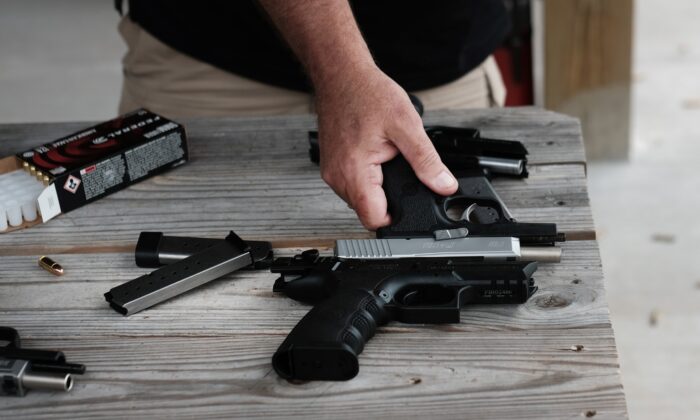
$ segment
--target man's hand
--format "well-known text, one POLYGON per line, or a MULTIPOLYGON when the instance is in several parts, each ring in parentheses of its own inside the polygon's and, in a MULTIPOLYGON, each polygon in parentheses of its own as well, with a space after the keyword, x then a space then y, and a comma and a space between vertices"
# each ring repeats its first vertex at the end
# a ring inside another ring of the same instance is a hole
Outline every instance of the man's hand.
POLYGON ((420 119, 404 90, 377 68, 356 24, 347 0, 258 0, 306 69, 316 89, 322 177, 357 213, 364 226, 372 230, 390 223, 385 195, 383 190, 381 164, 402 153, 415 171, 419 179, 437 193, 447 195, 456 192, 457 182, 442 162, 425 132, 420 119))
POLYGON ((341 77, 317 86, 317 109, 319 117, 319 135, 321 174, 326 183, 355 210, 360 220, 367 229, 374 230, 390 223, 386 197, 382 187, 383 178, 381 164, 390 160, 400 152, 411 165, 419 179, 436 193, 448 196, 457 190, 457 181, 442 162, 424 130, 421 119, 404 90, 375 66, 364 69, 353 69, 341 77))

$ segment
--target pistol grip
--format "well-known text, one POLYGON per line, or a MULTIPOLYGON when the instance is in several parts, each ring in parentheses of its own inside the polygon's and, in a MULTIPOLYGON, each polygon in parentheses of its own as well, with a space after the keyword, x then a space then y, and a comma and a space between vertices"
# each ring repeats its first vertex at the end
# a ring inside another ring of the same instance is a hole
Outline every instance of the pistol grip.
POLYGON ((356 376, 359 370, 358 356, 364 348, 365 344, 374 334, 377 327, 389 321, 382 302, 369 291, 360 289, 343 289, 308 312, 289 334, 272 358, 273 367, 279 375, 286 379, 307 380, 349 380, 356 376))
POLYGON ((382 165, 384 179, 383 186, 387 199, 389 213, 392 219, 392 224, 377 230, 377 238, 392 237, 429 237, 436 228, 446 222, 440 218, 440 210, 436 203, 436 195, 418 179, 410 166, 403 156, 400 155, 382 165))

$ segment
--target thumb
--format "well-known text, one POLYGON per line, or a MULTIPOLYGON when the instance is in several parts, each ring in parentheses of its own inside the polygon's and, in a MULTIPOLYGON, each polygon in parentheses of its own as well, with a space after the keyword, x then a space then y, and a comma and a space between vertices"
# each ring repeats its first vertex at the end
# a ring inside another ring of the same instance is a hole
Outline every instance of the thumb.
POLYGON ((402 130, 394 141, 395 144, 411 166, 422 183, 429 187, 434 192, 446 196, 455 193, 458 187, 458 183, 455 177, 444 164, 421 124, 417 127, 413 126, 411 130, 402 130))

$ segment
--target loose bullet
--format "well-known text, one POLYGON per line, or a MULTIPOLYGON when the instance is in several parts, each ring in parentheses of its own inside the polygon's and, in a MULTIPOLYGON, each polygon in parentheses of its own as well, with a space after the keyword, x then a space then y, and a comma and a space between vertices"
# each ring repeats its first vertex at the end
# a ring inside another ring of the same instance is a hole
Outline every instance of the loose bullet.
POLYGON ((63 275, 64 271, 61 265, 56 262, 50 258, 46 256, 42 256, 39 260, 39 266, 45 270, 57 276, 63 275))

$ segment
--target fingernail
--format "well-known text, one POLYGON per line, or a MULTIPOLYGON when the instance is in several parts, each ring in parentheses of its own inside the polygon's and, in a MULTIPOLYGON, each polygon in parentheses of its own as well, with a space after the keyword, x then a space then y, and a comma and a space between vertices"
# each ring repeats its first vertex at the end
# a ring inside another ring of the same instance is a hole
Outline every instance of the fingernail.
POLYGON ((435 179, 436 186, 441 189, 447 189, 453 187, 457 182, 455 178, 451 174, 446 171, 442 171, 435 179))

